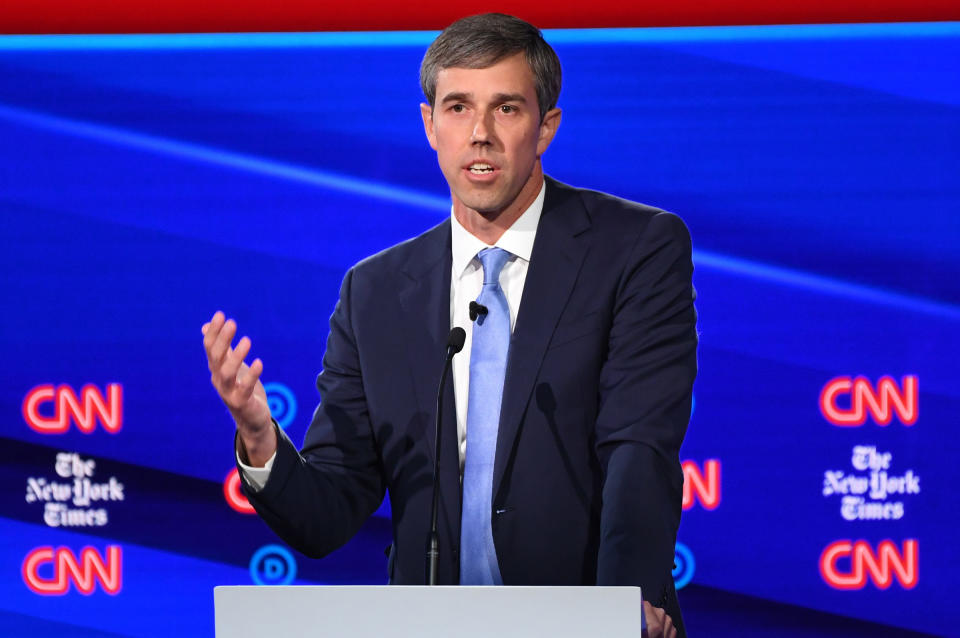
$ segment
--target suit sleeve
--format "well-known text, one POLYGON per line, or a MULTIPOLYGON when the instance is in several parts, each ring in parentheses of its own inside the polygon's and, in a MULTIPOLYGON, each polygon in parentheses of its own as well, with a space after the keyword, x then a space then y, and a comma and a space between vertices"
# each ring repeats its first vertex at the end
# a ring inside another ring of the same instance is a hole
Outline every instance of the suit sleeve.
POLYGON ((674 549, 681 510, 683 476, 679 461, 679 449, 685 435, 691 408, 692 388, 697 369, 696 356, 697 340, 690 238, 684 223, 671 213, 660 212, 653 216, 630 252, 618 286, 610 334, 608 356, 601 369, 596 445, 603 476, 600 542, 597 581, 600 585, 641 585, 645 599, 666 609, 677 622, 680 616, 672 580, 674 549))
POLYGON ((300 452, 278 427, 278 450, 268 481, 262 490, 256 491, 245 483, 245 493, 259 515, 288 544, 310 557, 323 557, 346 543, 382 501, 385 489, 379 458, 374 444, 351 315, 354 277, 352 270, 345 277, 338 302, 330 321, 330 332, 323 361, 323 370, 317 381, 322 401, 315 412, 300 452))

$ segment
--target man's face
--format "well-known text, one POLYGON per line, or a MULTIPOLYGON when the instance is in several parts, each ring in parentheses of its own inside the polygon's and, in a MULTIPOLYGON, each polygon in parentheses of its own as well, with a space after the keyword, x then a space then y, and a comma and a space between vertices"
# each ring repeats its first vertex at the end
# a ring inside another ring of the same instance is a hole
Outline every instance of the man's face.
POLYGON ((455 211, 464 212, 463 208, 478 212, 491 220, 513 205, 527 207, 539 191, 543 176, 539 158, 549 145, 560 122, 560 109, 553 109, 540 121, 533 74, 521 52, 484 69, 444 68, 437 74, 435 106, 421 105, 425 130, 431 147, 437 151, 439 165, 450 187, 455 211))

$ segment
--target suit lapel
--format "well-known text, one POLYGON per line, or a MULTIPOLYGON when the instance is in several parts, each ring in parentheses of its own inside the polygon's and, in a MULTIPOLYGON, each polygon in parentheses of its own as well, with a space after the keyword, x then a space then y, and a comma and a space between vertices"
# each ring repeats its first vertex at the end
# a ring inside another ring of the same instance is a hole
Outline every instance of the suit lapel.
POLYGON ((590 220, 576 191, 547 177, 547 189, 543 212, 538 226, 514 332, 512 337, 504 386, 493 479, 493 493, 497 493, 501 482, 546 350, 560 316, 572 292, 587 248, 586 233, 590 225, 590 220))
MULTIPOLYGON (((452 266, 450 224, 449 219, 423 235, 407 263, 400 268, 404 276, 400 281, 399 299, 402 312, 400 329, 396 332, 407 342, 407 352, 419 412, 432 416, 435 412, 436 393, 440 377, 447 338, 450 328, 450 279, 452 266)), ((435 434, 432 418, 424 433, 428 445, 431 462, 433 459, 435 434)))

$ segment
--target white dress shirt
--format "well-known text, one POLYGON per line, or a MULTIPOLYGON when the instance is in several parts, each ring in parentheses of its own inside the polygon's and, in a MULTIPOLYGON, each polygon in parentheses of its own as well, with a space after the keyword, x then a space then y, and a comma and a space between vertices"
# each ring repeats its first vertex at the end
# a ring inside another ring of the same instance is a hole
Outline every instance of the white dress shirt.
MULTIPOLYGON (((457 325, 466 331, 466 340, 462 351, 454 357, 452 366, 457 420, 458 444, 461 472, 466 454, 466 425, 469 391, 469 368, 473 323, 469 317, 469 303, 479 296, 483 281, 483 268, 476 254, 489 246, 465 229, 455 217, 451 208, 452 260, 450 299, 451 329, 457 325)), ((545 198, 545 182, 536 199, 493 245, 512 254, 500 273, 500 283, 509 306, 511 333, 515 327, 535 237, 545 198)), ((237 459, 247 481, 259 491, 266 483, 276 455, 275 452, 263 468, 251 467, 237 459)))
MULTIPOLYGON (((469 303, 479 297, 483 282, 483 268, 477 256, 480 250, 491 247, 467 231, 451 213, 452 246, 451 305, 451 328, 458 326, 466 331, 465 345, 461 352, 454 357, 452 369, 454 384, 460 464, 462 470, 466 452, 466 425, 469 391, 469 367, 472 344, 472 329, 474 324, 469 317, 469 303)), ((515 327, 537 228, 542 212, 545 194, 545 183, 534 202, 504 233, 494 245, 512 254, 500 273, 500 283, 509 306, 511 334, 515 327)))

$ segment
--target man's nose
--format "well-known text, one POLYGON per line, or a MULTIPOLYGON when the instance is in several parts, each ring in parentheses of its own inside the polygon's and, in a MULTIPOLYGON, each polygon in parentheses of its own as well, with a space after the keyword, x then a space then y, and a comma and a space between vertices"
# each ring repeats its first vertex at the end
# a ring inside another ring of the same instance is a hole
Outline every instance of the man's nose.
POLYGON ((480 113, 476 118, 471 136, 471 142, 474 144, 489 144, 491 140, 491 129, 492 123, 489 118, 493 117, 488 113, 480 113))

